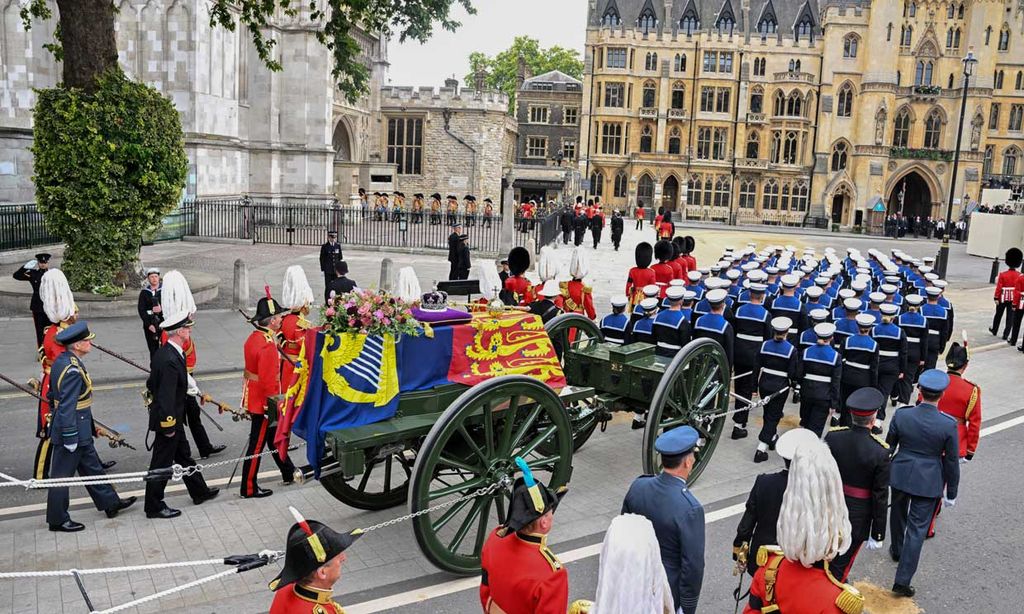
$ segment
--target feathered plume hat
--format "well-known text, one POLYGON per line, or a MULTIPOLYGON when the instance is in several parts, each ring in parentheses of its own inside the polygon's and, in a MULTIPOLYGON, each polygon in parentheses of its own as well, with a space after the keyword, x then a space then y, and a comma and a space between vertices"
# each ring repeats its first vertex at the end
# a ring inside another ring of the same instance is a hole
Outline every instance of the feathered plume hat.
POLYGON ((74 302, 74 298, 64 273, 58 269, 50 269, 42 276, 39 294, 43 304, 44 310, 49 320, 55 324, 69 319, 78 311, 74 302))
POLYGON ((422 294, 422 290, 417 276, 413 267, 403 267, 399 272, 397 286, 397 295, 404 300, 411 302, 420 298, 422 294))
POLYGON ((164 275, 161 293, 161 310, 163 318, 160 326, 166 331, 170 331, 185 325, 191 325, 192 315, 198 310, 187 281, 180 271, 173 270, 164 275))
POLYGON ((346 533, 339 533, 319 521, 307 520, 293 507, 288 507, 296 522, 288 531, 284 566, 279 575, 269 583, 269 588, 274 591, 304 578, 350 547, 364 532, 358 529, 346 533))
POLYGON ((286 269, 282 289, 282 302, 285 307, 292 310, 298 310, 312 304, 315 300, 313 291, 309 283, 303 268, 298 265, 293 265, 286 269))

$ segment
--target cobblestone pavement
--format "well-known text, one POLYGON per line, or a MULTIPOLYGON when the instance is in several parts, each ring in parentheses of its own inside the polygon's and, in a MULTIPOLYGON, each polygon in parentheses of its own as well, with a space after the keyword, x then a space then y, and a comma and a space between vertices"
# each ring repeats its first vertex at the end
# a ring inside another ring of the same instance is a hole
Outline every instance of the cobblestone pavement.
MULTIPOLYGON (((279 547, 291 520, 286 506, 294 505, 308 516, 341 528, 366 526, 404 513, 404 507, 380 512, 363 512, 341 505, 316 483, 283 488, 265 500, 240 500, 234 489, 197 508, 177 489, 168 501, 185 512, 180 518, 161 522, 144 519, 140 504, 113 520, 106 519, 85 502, 74 506, 73 516, 88 525, 85 532, 67 535, 47 532, 40 513, 46 496, 35 491, 15 497, 0 489, 0 569, 64 569, 201 559, 279 547)), ((559 511, 559 529, 552 539, 555 550, 603 533, 630 481, 641 472, 639 431, 630 431, 627 424, 614 422, 605 433, 597 433, 575 457, 572 491, 559 511)), ((968 329, 976 347, 990 345, 976 355, 968 376, 984 387, 986 420, 1018 410, 1023 405, 1010 391, 1024 361, 1019 353, 996 343, 984 331, 991 316, 991 286, 987 285, 989 261, 968 256, 955 244, 950 273, 959 325, 968 329)), ((386 594, 396 587, 447 580, 420 555, 408 523, 369 534, 354 548, 344 571, 342 603, 359 603, 364 596, 386 594)), ((230 270, 235 257, 249 261, 253 297, 266 279, 278 292, 285 267, 296 262, 304 266, 316 292, 322 290, 315 249, 176 242, 144 248, 145 263, 213 272, 228 280, 221 296, 230 296, 230 270)), ((148 462, 140 445, 145 429, 136 398, 140 375, 96 352, 87 361, 97 383, 97 406, 103 406, 104 420, 130 431, 140 453, 100 450, 104 457, 119 460, 118 471, 139 470, 148 462)), ((232 374, 241 367, 241 344, 249 326, 233 312, 202 307, 196 332, 200 355, 200 375, 211 379, 206 385, 218 395, 236 395, 239 384, 232 374)), ((194 612, 264 611, 271 597, 265 586, 278 570, 273 566, 222 580, 139 609, 146 612, 166 610, 194 612)), ((779 465, 776 459, 761 465, 751 463, 754 445, 751 441, 723 441, 694 491, 709 506, 731 505, 746 493, 755 474, 779 465)), ((0 612, 80 612, 85 608, 72 579, 42 579, 13 582, 0 579, 0 612)), ((98 610, 221 570, 216 566, 85 579, 98 610)), ((727 244, 740 248, 748 241, 823 246, 889 249, 890 242, 862 238, 789 235, 778 237, 760 232, 699 229, 697 259, 704 264, 727 244)), ((0 468, 16 476, 27 476, 35 443, 30 438, 33 403, 5 387, 0 390, 0 403, 9 413, 11 427, 0 430, 0 468)), ((632 261, 632 245, 643 236, 628 227, 623 250, 615 253, 606 239, 592 259, 592 281, 599 312, 604 312, 611 294, 621 292, 625 272, 632 261)), ((20 380, 33 375, 31 325, 26 318, 0 319, 0 371, 20 380)), ((114 318, 94 321, 101 342, 142 362, 147 356, 136 319, 114 318)), ((443 255, 391 255, 396 267, 414 265, 425 287, 448 272, 443 255)), ((383 253, 347 252, 355 279, 364 285, 377 278, 383 253)), ((938 245, 922 241, 901 241, 903 249, 918 256, 933 253, 938 245)), ((237 449, 245 435, 237 425, 226 423, 223 439, 237 449)), ((271 465, 263 464, 265 485, 277 489, 271 465)), ((231 465, 212 470, 212 478, 226 480, 231 465)), ((559 257, 567 264, 569 250, 558 248, 559 257)), ((76 489, 73 499, 86 494, 76 489)))

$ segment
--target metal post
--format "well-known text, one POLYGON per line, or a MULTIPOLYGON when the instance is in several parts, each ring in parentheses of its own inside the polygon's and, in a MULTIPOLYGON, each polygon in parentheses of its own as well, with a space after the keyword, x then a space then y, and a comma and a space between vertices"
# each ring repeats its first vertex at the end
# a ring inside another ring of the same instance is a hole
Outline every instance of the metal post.
POLYGON ((963 60, 964 70, 964 80, 962 90, 960 113, 959 115, 957 136, 955 144, 954 156, 945 221, 945 226, 936 269, 940 277, 945 278, 947 273, 949 254, 949 240, 953 200, 956 192, 956 183, 960 154, 960 147, 963 131, 964 118, 966 110, 967 94, 970 78, 974 65, 977 61, 971 48, 963 60))

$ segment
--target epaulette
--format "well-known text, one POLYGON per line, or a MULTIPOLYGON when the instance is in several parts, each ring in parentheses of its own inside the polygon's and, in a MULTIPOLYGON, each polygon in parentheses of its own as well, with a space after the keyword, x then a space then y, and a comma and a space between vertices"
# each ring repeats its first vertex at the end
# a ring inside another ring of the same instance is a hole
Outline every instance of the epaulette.
POLYGON ((826 575, 833 584, 841 589, 841 593, 836 598, 834 602, 837 608, 845 614, 859 614, 863 611, 865 599, 858 589, 851 585, 842 582, 836 579, 829 570, 826 562, 825 570, 826 575))
POLYGON ((588 294, 592 292, 592 287, 588 285, 584 285, 582 291, 584 294, 588 294))
POLYGON ((849 426, 838 426, 834 427, 830 427, 828 432, 837 432, 842 431, 849 430, 849 426))
POLYGON ((70 365, 76 367, 80 366, 80 362, 76 356, 72 356, 71 358, 70 356, 70 365))
POLYGON ((759 567, 763 566, 767 563, 769 555, 785 556, 782 550, 779 546, 773 545, 761 545, 758 550, 756 556, 756 562, 759 567))
POLYGON ((888 450, 890 447, 888 443, 879 435, 873 434, 870 436, 884 448, 888 450))
POLYGON ((553 572, 562 569, 562 564, 556 555, 545 545, 541 545, 539 549, 540 552, 551 567, 553 572))

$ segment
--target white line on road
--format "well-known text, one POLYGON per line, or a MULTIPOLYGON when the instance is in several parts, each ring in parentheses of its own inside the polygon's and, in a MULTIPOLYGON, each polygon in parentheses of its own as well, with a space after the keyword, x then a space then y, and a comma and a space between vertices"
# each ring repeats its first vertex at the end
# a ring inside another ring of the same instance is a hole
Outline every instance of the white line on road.
MULTIPOLYGON (((433 599, 478 587, 480 581, 478 577, 470 577, 445 582, 356 604, 345 608, 347 614, 371 614, 433 599)), ((558 556, 563 563, 569 563, 599 555, 602 546, 601 542, 575 549, 558 556)), ((741 514, 745 507, 745 503, 738 503, 706 514, 704 523, 708 524, 741 514)), ((980 437, 986 437, 1019 425, 1024 424, 1024 416, 1020 416, 985 428, 980 431, 980 437)))

